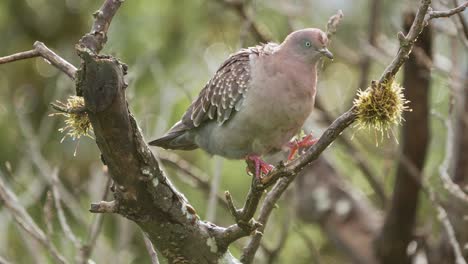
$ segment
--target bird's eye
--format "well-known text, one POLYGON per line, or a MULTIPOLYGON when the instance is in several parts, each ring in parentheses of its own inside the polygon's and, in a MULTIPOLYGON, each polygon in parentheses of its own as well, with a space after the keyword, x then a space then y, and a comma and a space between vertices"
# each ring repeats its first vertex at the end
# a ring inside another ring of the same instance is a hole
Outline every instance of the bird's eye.
POLYGON ((311 47, 311 42, 310 41, 306 41, 305 43, 305 47, 311 47))

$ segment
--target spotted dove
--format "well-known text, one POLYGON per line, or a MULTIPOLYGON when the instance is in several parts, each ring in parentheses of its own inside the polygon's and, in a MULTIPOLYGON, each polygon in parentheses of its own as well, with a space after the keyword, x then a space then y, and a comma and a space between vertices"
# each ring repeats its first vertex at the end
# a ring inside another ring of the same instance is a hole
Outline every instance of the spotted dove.
POLYGON ((231 55, 219 68, 212 79, 207 83, 179 121, 163 136, 148 144, 168 149, 192 150, 200 147, 210 154, 222 156, 231 159, 240 159, 245 158, 255 162, 257 175, 259 171, 268 172, 271 168, 258 157, 276 152, 282 149, 301 128, 313 109, 316 92, 317 73, 317 63, 323 55, 331 59, 333 55, 327 48, 328 38, 322 30, 310 28, 296 31, 288 35, 281 44, 269 43, 243 49, 231 55))

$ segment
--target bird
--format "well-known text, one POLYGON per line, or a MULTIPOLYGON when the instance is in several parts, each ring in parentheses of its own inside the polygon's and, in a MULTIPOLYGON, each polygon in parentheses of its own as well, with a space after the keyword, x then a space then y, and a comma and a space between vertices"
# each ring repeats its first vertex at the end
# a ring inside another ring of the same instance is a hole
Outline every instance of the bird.
POLYGON ((307 28, 291 32, 280 44, 271 42, 242 49, 230 55, 220 66, 188 108, 180 120, 161 137, 150 142, 149 145, 176 150, 192 150, 200 148, 212 155, 216 155, 231 159, 244 159, 255 167, 253 174, 260 178, 275 168, 263 160, 262 156, 276 153, 288 146, 291 150, 288 159, 291 159, 298 148, 312 145, 317 141, 309 135, 300 140, 290 141, 301 129, 305 121, 311 113, 315 102, 317 78, 317 66, 322 56, 333 60, 333 55, 327 48, 328 38, 326 33, 316 28, 307 28))

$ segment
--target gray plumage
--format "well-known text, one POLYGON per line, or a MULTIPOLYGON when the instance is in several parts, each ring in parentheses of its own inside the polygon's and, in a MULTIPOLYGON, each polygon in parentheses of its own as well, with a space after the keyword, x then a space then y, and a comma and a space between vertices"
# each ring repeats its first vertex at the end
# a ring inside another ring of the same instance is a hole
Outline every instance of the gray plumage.
POLYGON ((260 155, 267 154, 280 150, 302 126, 304 122, 311 112, 314 105, 316 80, 316 65, 320 57, 324 55, 328 57, 333 56, 326 48, 327 41, 325 33, 317 29, 304 29, 290 34, 282 44, 270 43, 244 49, 230 56, 219 68, 212 79, 207 83, 198 96, 189 107, 180 121, 175 124, 164 136, 151 142, 150 145, 158 146, 168 149, 178 149, 191 150, 199 147, 211 154, 236 159, 243 158, 248 155, 260 155))

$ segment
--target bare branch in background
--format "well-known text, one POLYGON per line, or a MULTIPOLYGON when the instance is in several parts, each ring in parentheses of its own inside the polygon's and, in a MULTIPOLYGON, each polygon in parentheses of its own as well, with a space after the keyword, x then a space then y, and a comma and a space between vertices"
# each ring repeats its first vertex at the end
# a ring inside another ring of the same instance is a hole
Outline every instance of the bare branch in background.
POLYGON ((437 203, 434 192, 430 188, 430 198, 435 205, 437 212, 437 217, 441 223, 444 229, 454 253, 455 257, 455 263, 458 264, 465 264, 467 263, 462 253, 463 246, 462 248, 457 240, 454 228, 451 223, 447 214, 446 210, 438 203, 437 203))
POLYGON ((158 258, 157 253, 154 248, 151 241, 147 238, 147 236, 143 233, 144 242, 148 252, 151 258, 151 263, 154 264, 159 264, 159 262, 158 258))
POLYGON ((457 7, 449 10, 443 11, 436 11, 430 10, 427 15, 428 17, 425 19, 428 21, 435 18, 440 18, 454 16, 452 15, 458 14, 464 11, 468 5, 468 1, 464 1, 466 2, 457 7))
POLYGON ((82 248, 81 242, 76 236, 73 232, 66 218, 65 213, 62 207, 61 202, 61 197, 58 188, 59 182, 58 173, 58 169, 54 169, 51 176, 52 178, 52 189, 54 202, 58 217, 60 225, 65 235, 73 244, 78 251, 82 248))
POLYGON ((223 160, 219 157, 214 157, 214 162, 213 177, 211 181, 209 193, 208 197, 207 210, 205 219, 210 222, 214 222, 216 218, 216 212, 218 197, 218 192, 220 185, 222 173, 223 164, 223 160))
POLYGON ((258 26, 255 22, 253 18, 248 14, 247 9, 248 0, 219 0, 222 2, 228 7, 234 10, 239 16, 245 22, 247 26, 247 31, 249 31, 258 42, 266 43, 270 41, 271 37, 268 36, 260 30, 258 26))
POLYGON ((49 190, 46 195, 46 200, 43 209, 43 216, 44 222, 46 226, 46 233, 48 237, 52 237, 51 236, 53 233, 53 225, 52 227, 53 219, 53 209, 54 203, 52 195, 52 192, 49 190))
MULTIPOLYGON (((294 215, 294 206, 286 206, 286 212, 283 216, 281 227, 278 239, 275 245, 271 248, 267 247, 264 243, 261 243, 262 250, 264 251, 267 259, 266 264, 272 264, 276 263, 280 253, 286 244, 287 239, 290 233, 290 229, 291 223, 294 219, 293 215, 294 215)), ((287 196, 285 200, 285 204, 290 204, 292 201, 292 197, 291 193, 288 193, 284 196, 287 196)))
MULTIPOLYGON (((105 217, 101 214, 97 214, 94 219, 89 228, 86 242, 83 246, 81 251, 81 257, 80 257, 82 261, 88 261, 88 260, 91 256, 96 244, 97 240, 98 237, 101 231, 103 222, 103 217, 105 217)), ((106 174, 108 178, 104 191, 103 190, 102 200, 105 200, 108 196, 111 183, 111 178, 106 174)))
MULTIPOLYGON (((464 39, 468 41, 468 24, 464 17, 462 12, 461 12, 457 14, 458 19, 461 25, 462 30, 464 34, 464 39)), ((452 0, 454 6, 459 6, 458 0, 452 0)))
POLYGON ((6 185, 2 178, 4 176, 0 173, 0 200, 3 201, 4 206, 8 209, 19 226, 30 235, 44 247, 53 257, 57 262, 63 264, 68 262, 59 252, 56 248, 27 212, 25 208, 19 203, 15 195, 6 185))
MULTIPOLYGON (((368 3, 370 3, 370 8, 368 24, 368 44, 375 47, 377 43, 377 36, 379 31, 380 25, 382 4, 382 0, 372 0, 368 3)), ((361 64, 361 75, 359 83, 359 88, 364 89, 369 85, 369 79, 368 81, 371 65, 371 61, 370 57, 364 54, 361 64)))
POLYGON ((311 262, 313 264, 322 264, 322 262, 320 259, 320 254, 315 245, 312 239, 306 234, 297 228, 295 228, 295 232, 300 236, 305 243, 310 252, 310 256, 311 262))
MULTIPOLYGON (((446 143, 445 156, 443 161, 439 167, 439 174, 441 179, 444 184, 444 188, 453 196, 468 204, 468 194, 464 192, 462 188, 452 180, 449 171, 452 160, 453 153, 454 147, 454 142, 449 139, 446 143)), ((454 138, 454 129, 451 121, 449 120, 442 119, 446 127, 448 137, 454 138)))
POLYGON ((20 60, 37 57, 42 57, 48 62, 66 74, 72 79, 75 79, 76 68, 71 64, 62 58, 47 47, 42 42, 36 41, 33 45, 34 49, 32 50, 18 53, 4 57, 0 57, 0 64, 9 63, 15 61, 20 60))
MULTIPOLYGON (((43 180, 47 182, 51 187, 53 184, 51 176, 53 175, 53 170, 50 164, 43 156, 40 149, 40 144, 39 140, 33 130, 30 123, 26 118, 26 116, 21 113, 19 109, 16 111, 19 128, 19 131, 22 135, 24 137, 27 149, 25 151, 26 154, 38 170, 39 174, 43 180)), ((66 206, 70 208, 70 211, 73 215, 81 224, 86 225, 83 215, 80 214, 80 209, 81 207, 79 203, 73 195, 67 189, 60 181, 58 187, 62 198, 66 206)))
POLYGON ((1 256, 0 257, 0 264, 10 264, 10 262, 6 260, 6 259, 1 256))
MULTIPOLYGON (((422 178, 416 178, 421 176, 420 172, 413 177, 401 159, 398 165, 390 209, 386 216, 384 224, 377 240, 376 247, 377 255, 382 263, 411 263, 411 257, 407 252, 408 243, 414 238, 413 229, 415 225, 422 178)), ((405 123, 402 128, 402 134, 401 155, 414 165, 417 172, 422 171, 424 164, 429 142, 429 106, 430 84, 430 69, 423 64, 418 63, 416 56, 412 53, 404 67, 403 84, 405 96, 411 103, 412 112, 404 112, 405 123)), ((432 59, 432 32, 430 27, 426 27, 414 45, 421 48, 428 57, 432 59)), ((403 18, 405 31, 409 31, 415 18, 415 14, 406 14, 403 18)))
MULTIPOLYGON (((348 152, 350 157, 355 160, 355 162, 358 166, 371 187, 374 191, 380 202, 383 208, 387 204, 388 200, 383 184, 377 175, 378 175, 371 167, 368 163, 367 158, 356 148, 354 144, 349 138, 343 135, 336 140, 346 148, 348 152)), ((324 108, 319 100, 317 100, 315 106, 318 109, 322 110, 322 117, 328 125, 333 122, 333 118, 324 108)))

